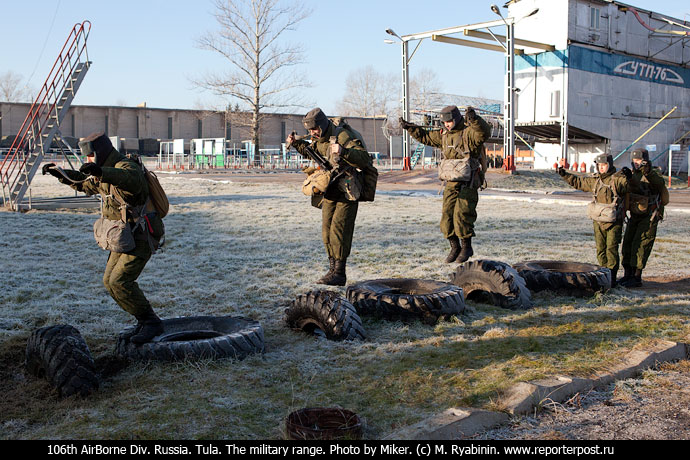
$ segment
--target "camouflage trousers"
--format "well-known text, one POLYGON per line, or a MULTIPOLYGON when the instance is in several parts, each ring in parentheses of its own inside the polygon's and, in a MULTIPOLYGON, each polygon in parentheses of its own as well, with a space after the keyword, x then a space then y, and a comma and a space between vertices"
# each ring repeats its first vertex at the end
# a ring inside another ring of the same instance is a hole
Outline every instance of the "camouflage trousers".
POLYGON ((103 278, 103 282, 107 290, 111 296, 121 308, 135 317, 140 318, 153 311, 149 302, 136 281, 150 258, 150 252, 147 257, 142 257, 123 253, 111 252, 108 260, 103 278))
POLYGON ((446 239, 454 235, 461 239, 466 238, 470 238, 475 235, 474 228, 474 224, 477 218, 476 208, 478 203, 478 193, 476 188, 452 184, 454 185, 447 185, 444 189, 440 229, 446 239))
POLYGON ((622 251, 623 255, 622 260, 623 265, 642 270, 646 267, 647 262, 652 250, 656 237, 658 222, 652 223, 649 215, 640 216, 632 215, 627 224, 623 241, 622 251))
POLYGON ((322 239, 329 257, 332 257, 339 260, 345 260, 349 255, 351 250, 356 217, 358 209, 358 202, 354 201, 334 201, 323 198, 322 205, 322 239))
POLYGON ((613 225, 600 223, 595 221, 593 224, 598 264, 613 271, 617 271, 620 265, 619 249, 622 237, 622 223, 617 223, 613 225))

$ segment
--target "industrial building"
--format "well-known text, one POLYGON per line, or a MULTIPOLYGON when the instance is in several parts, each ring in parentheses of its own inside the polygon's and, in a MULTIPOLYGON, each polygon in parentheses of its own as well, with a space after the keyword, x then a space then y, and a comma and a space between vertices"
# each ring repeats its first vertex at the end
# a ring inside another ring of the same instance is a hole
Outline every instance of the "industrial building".
MULTIPOLYGON (((605 0, 511 0, 507 5, 510 17, 515 19, 515 36, 522 39, 554 44, 555 50, 515 55, 515 128, 517 132, 534 136, 535 168, 549 168, 565 153, 569 163, 585 163, 589 168, 595 156, 603 151, 617 157, 628 148, 647 147, 655 164, 668 171, 668 152, 673 150, 673 173, 688 170, 688 147, 690 143, 690 23, 615 1, 605 0), (632 146, 635 141, 659 120, 673 110, 670 115, 632 146), (537 8, 538 13, 527 16, 537 8)), ((616 164, 627 164, 630 156, 624 153, 617 159, 616 164)))

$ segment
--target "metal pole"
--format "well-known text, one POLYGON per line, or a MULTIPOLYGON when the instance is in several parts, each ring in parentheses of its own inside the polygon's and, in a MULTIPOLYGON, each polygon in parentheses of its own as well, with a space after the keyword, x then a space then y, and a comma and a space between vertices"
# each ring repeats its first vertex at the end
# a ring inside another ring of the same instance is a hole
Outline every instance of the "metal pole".
MULTIPOLYGON (((409 95, 409 78, 408 55, 408 41, 402 41, 402 85, 403 89, 402 98, 402 102, 403 118, 408 121, 410 121, 409 95)), ((402 152, 403 160, 403 169, 405 169, 409 155, 410 136, 406 130, 403 130, 402 152)))
POLYGON ((515 68, 514 29, 514 22, 511 17, 509 24, 506 24, 507 28, 507 38, 506 42, 507 48, 507 83, 506 102, 504 110, 504 126, 507 131, 504 135, 504 156, 509 162, 510 170, 514 169, 515 139, 514 123, 515 111, 515 106, 514 102, 515 94, 515 83, 514 72, 515 68))

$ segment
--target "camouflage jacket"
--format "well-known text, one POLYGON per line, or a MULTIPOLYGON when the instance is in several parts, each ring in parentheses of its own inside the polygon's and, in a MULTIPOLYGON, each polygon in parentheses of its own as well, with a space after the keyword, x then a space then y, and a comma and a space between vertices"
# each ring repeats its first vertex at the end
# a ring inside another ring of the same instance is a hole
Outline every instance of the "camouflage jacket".
MULTIPOLYGON (((111 220, 120 220, 122 215, 119 202, 113 194, 113 188, 117 191, 128 206, 135 207, 146 204, 149 194, 148 184, 143 170, 137 162, 126 157, 115 149, 113 149, 102 166, 102 177, 98 178, 86 175, 78 171, 71 170, 65 171, 72 180, 85 182, 71 183, 63 178, 58 179, 63 183, 69 185, 74 189, 89 195, 101 195, 103 201, 102 216, 111 220)), ((146 237, 143 233, 143 228, 137 228, 134 234, 137 241, 137 247, 130 253, 143 257, 151 253, 146 237)), ((155 214, 147 216, 154 232, 162 231, 162 220, 155 214)), ((137 217, 128 212, 127 221, 133 224, 137 217)))
MULTIPOLYGON (((341 164, 352 166, 356 168, 363 169, 367 167, 371 162, 371 158, 369 154, 358 139, 351 137, 345 129, 336 127, 333 123, 329 123, 329 126, 323 135, 311 143, 304 140, 297 140, 292 144, 299 153, 305 157, 308 157, 305 151, 305 147, 310 146, 324 157, 334 169, 339 166, 331 154, 330 139, 332 136, 336 136, 336 142, 343 148, 340 156, 341 160, 341 164)), ((347 201, 337 187, 330 186, 325 195, 326 199, 334 201, 347 201)))
MULTIPOLYGON (((491 134, 491 127, 485 120, 478 116, 477 118, 465 126, 465 121, 459 123, 450 131, 444 129, 440 131, 430 130, 416 126, 409 129, 408 131, 413 138, 422 143, 433 147, 440 148, 444 159, 460 159, 468 157, 479 160, 482 152, 484 142, 488 139, 491 134)), ((461 183, 448 182, 445 187, 457 188, 462 187, 461 183)), ((483 177, 483 170, 481 174, 483 177)))

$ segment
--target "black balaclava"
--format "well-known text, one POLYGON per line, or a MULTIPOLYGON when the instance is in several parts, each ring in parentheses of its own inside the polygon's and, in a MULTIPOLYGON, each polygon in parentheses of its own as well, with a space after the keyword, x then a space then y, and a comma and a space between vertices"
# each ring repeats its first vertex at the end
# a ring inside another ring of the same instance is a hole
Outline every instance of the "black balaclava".
POLYGON ((94 163, 102 167, 107 158, 113 150, 112 144, 109 138, 102 132, 96 132, 98 133, 93 133, 79 141, 78 145, 82 153, 86 156, 95 155, 95 159, 94 163))

